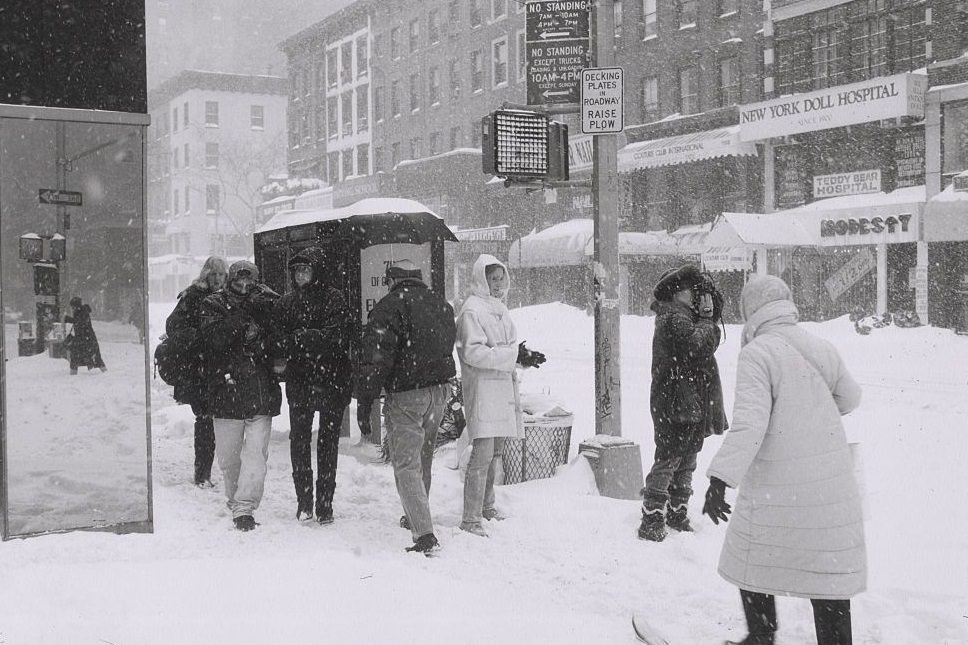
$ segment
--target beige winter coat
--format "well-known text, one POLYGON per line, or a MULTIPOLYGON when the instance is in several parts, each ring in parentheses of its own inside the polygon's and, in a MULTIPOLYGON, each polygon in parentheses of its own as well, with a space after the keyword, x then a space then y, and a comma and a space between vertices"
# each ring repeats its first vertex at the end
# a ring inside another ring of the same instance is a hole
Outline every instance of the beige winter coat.
POLYGON ((495 437, 510 437, 523 438, 523 425, 516 372, 518 350, 516 330, 507 307, 502 300, 490 295, 485 275, 485 266, 492 264, 503 264, 493 256, 485 254, 479 257, 473 266, 471 292, 461 306, 457 324, 458 329, 456 347, 461 367, 462 389, 468 439, 495 437))
POLYGON ((798 328, 796 307, 788 299, 768 301, 778 284, 757 277, 747 285, 742 298, 747 321, 738 362, 732 425, 707 472, 738 490, 719 563, 719 573, 728 581, 747 591, 821 599, 847 599, 865 589, 867 569, 861 506, 850 453, 840 416, 856 408, 862 394, 833 345, 798 328))

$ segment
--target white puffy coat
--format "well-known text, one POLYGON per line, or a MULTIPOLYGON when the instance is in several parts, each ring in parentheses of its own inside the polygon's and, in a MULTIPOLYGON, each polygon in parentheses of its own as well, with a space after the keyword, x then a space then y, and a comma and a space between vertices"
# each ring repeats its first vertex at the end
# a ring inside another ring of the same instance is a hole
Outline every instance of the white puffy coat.
POLYGON ((859 493, 841 417, 859 405, 861 390, 844 366, 836 349, 827 341, 808 334, 796 325, 797 313, 792 301, 782 300, 767 303, 748 318, 738 364, 732 425, 707 472, 738 490, 734 511, 730 517, 718 571, 728 581, 748 591, 820 599, 846 599, 866 589, 866 551, 859 493))
POLYGON ((473 266, 470 293, 462 304, 458 317, 456 349, 461 366, 462 389, 468 440, 490 437, 511 437, 524 438, 517 378, 515 372, 518 350, 516 330, 504 301, 490 295, 485 275, 485 266, 492 264, 503 264, 493 256, 485 254, 479 257, 473 266))

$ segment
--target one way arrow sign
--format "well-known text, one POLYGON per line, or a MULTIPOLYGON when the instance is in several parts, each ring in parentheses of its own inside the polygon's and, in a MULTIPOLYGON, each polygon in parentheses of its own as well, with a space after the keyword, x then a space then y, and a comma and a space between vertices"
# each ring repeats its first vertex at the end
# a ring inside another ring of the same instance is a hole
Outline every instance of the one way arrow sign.
POLYGON ((52 189, 39 189, 39 203, 44 204, 64 205, 73 206, 82 206, 82 193, 75 191, 68 191, 52 189))

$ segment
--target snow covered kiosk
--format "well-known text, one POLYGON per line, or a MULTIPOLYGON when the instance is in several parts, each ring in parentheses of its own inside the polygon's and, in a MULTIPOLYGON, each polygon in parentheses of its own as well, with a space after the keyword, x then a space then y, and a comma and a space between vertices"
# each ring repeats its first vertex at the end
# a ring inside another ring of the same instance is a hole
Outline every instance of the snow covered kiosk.
POLYGON ((0 48, 7 53, 0 74, 0 248, 0 304, 6 312, 0 372, 0 532, 5 539, 80 529, 150 533, 152 525, 148 396, 149 354, 138 329, 145 329, 147 283, 145 182, 145 141, 149 118, 147 111, 144 3, 114 0, 91 4, 4 0, 5 19, 0 19, 0 48), (91 358, 92 369, 71 373, 72 364, 63 359, 58 335, 68 314, 87 348, 93 347, 90 330, 97 336, 99 360, 91 358), (36 352, 18 351, 17 322, 35 322, 36 352), (19 242, 24 236, 39 242, 33 253, 20 254, 19 242), (72 308, 68 303, 79 298, 82 307, 72 308))

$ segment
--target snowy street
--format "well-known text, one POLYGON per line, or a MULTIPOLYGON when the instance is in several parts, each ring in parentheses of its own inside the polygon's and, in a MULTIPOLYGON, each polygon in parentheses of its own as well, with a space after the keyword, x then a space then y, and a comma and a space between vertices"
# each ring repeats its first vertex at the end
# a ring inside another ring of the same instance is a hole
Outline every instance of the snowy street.
MULTIPOLYGON (((676 645, 718 645, 746 634, 738 592, 715 573, 725 529, 699 514, 706 485, 705 468, 721 441, 711 438, 701 454, 690 511, 695 534, 672 534, 661 544, 638 540, 639 501, 601 498, 578 444, 594 434, 593 319, 578 309, 552 303, 511 311, 522 338, 549 357, 546 365, 523 373, 523 390, 548 393, 575 415, 569 462, 552 478, 498 488, 497 501, 508 520, 486 523, 489 539, 459 532, 462 488, 449 445, 436 454, 431 504, 441 548, 434 558, 404 552, 410 534, 397 526, 401 512, 390 467, 377 462, 377 447, 359 445, 356 432, 342 443, 332 526, 297 523, 289 462, 287 414, 274 418, 266 493, 251 534, 233 530, 216 467, 214 490, 197 489, 191 484, 192 414, 187 406, 174 405, 168 385, 152 380, 154 534, 68 533, 0 543, 0 643, 95 645, 313 643, 527 644, 635 643, 630 616, 641 613, 676 645)), ((863 463, 869 566, 869 590, 852 600, 855 645, 968 645, 968 506, 963 475, 968 454, 964 420, 968 417, 968 339, 943 329, 886 327, 860 337, 846 317, 805 326, 836 344, 865 393, 860 409, 844 418, 851 441, 860 442, 863 463)), ((652 318, 622 317, 623 435, 641 445, 644 471, 652 462, 652 427, 647 406, 652 318)), ((778 598, 779 645, 810 645, 815 642, 810 604, 805 600, 778 598)), ((730 412, 741 327, 728 324, 725 342, 717 353, 730 412)), ((155 343, 173 303, 152 303, 150 338, 155 343)))

